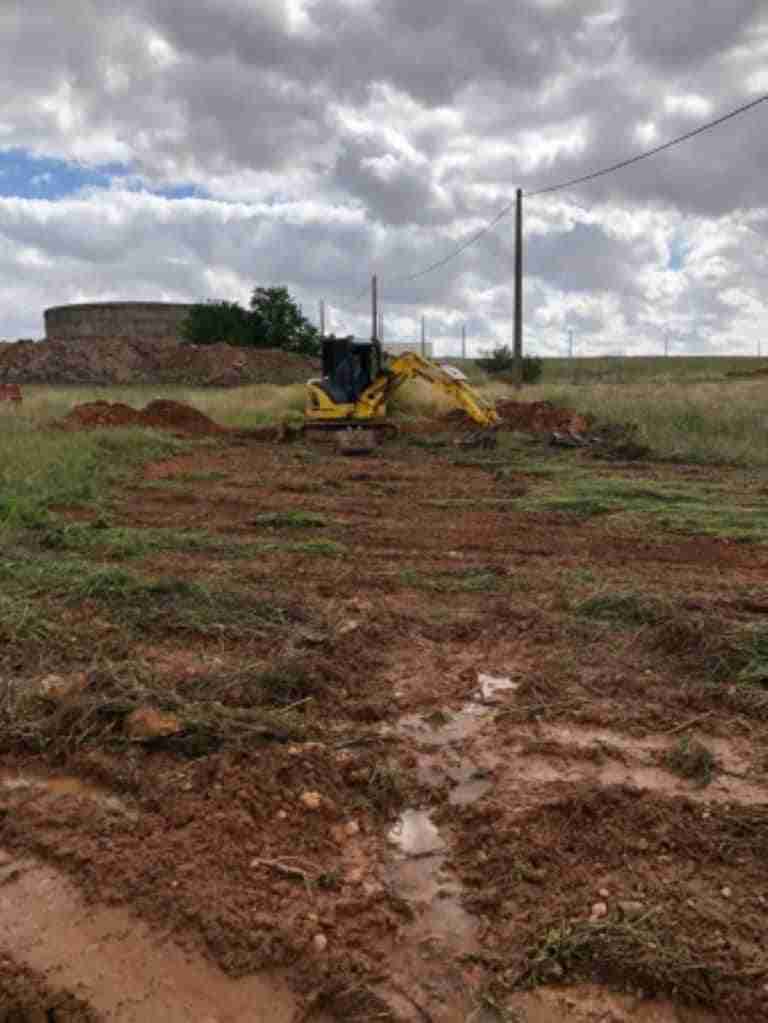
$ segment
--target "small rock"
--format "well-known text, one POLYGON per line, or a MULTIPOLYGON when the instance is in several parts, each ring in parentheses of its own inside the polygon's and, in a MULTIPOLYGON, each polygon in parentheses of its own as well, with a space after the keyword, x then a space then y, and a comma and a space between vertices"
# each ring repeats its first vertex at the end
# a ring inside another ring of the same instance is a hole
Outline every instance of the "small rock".
POLYGON ((637 917, 643 913, 645 907, 643 903, 639 901, 629 900, 625 900, 618 903, 618 907, 624 917, 629 918, 637 917))
POLYGON ((281 810, 277 812, 277 818, 282 821, 287 819, 288 818, 288 814, 285 810, 281 810))
POLYGON ((317 791, 305 791, 300 797, 303 805, 308 809, 314 811, 319 809, 322 804, 322 796, 317 791))
POLYGON ((360 627, 360 622, 354 619, 348 619, 338 627, 338 635, 344 635, 350 633, 356 630, 360 627))
POLYGON ((730 898, 732 894, 732 888, 726 886, 721 889, 722 896, 726 898, 730 898))
POLYGON ((85 673, 80 673, 70 676, 64 676, 57 674, 49 674, 39 681, 39 690, 42 697, 56 703, 60 703, 83 691, 87 684, 87 677, 85 673))
POLYGON ((152 707, 147 706, 138 708, 125 719, 125 730, 130 739, 137 741, 148 741, 153 739, 175 735, 183 731, 182 723, 175 715, 160 711, 152 707))
POLYGON ((360 827, 357 821, 349 821, 345 826, 345 832, 348 837, 353 837, 359 834, 360 830, 360 827))
POLYGON ((314 923, 319 923, 319 916, 315 913, 310 913, 306 916, 308 921, 314 923))
POLYGON ((313 945, 316 952, 321 953, 326 950, 328 943, 327 937, 321 933, 317 933, 313 939, 313 945))
POLYGON ((592 907, 590 919, 594 921, 605 917, 608 913, 608 905, 604 902, 597 902, 592 907))
POLYGON ((608 889, 603 888, 598 891, 599 896, 603 899, 608 899, 611 893, 608 889))

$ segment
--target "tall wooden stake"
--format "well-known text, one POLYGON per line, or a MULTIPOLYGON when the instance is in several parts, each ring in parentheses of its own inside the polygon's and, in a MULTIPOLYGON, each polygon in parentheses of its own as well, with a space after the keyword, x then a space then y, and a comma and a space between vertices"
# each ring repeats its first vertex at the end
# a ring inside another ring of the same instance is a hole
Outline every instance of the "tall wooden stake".
POLYGON ((464 361, 467 357, 466 350, 466 325, 462 325, 462 358, 464 361))
POLYGON ((514 321, 514 335, 515 385, 518 389, 522 387, 523 379, 523 345, 522 328, 523 306, 522 294, 523 272, 522 231, 522 189, 518 188, 516 194, 515 249, 514 321))

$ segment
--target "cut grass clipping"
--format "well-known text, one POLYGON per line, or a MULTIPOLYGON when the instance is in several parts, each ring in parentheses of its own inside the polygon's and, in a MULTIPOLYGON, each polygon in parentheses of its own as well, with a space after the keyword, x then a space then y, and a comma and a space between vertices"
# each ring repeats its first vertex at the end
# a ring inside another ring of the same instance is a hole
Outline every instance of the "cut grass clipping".
POLYGON ((347 551, 342 544, 331 541, 238 543, 227 537, 209 533, 203 530, 179 530, 168 528, 138 528, 110 526, 103 518, 88 524, 54 522, 41 528, 30 535, 30 541, 42 549, 87 553, 99 553, 116 560, 139 558, 155 553, 174 551, 185 553, 204 553, 218 559, 242 559, 253 558, 264 553, 294 553, 325 556, 339 556, 347 551))
POLYGON ((315 528, 327 526, 331 523, 325 516, 316 513, 299 511, 288 511, 286 512, 279 512, 263 513, 250 520, 250 524, 278 529, 289 528, 315 528))
POLYGON ((77 559, 66 560, 39 559, 35 561, 0 561, 0 579, 7 602, 0 603, 0 636, 14 625, 15 617, 14 606, 34 596, 47 600, 56 596, 71 605, 87 600, 101 604, 112 619, 146 632, 190 631, 205 634, 241 637, 244 629, 259 630, 288 623, 296 618, 294 611, 285 609, 273 599, 256 597, 242 590, 205 587, 183 579, 143 577, 114 566, 93 567, 77 559))
POLYGON ((262 676, 243 677, 207 676, 194 685, 187 680, 177 687, 168 677, 158 678, 134 669, 92 671, 82 677, 82 685, 74 685, 70 693, 55 698, 25 682, 6 680, 0 683, 0 750, 21 749, 63 757, 86 747, 125 746, 132 741, 126 729, 126 719, 137 710, 151 708, 177 723, 163 734, 145 737, 142 741, 196 757, 223 747, 238 750, 252 749, 256 742, 302 740, 309 734, 304 709, 310 697, 294 700, 289 697, 307 692, 308 682, 297 670, 276 689, 275 679, 262 676))
POLYGON ((747 985, 755 975, 754 964, 744 964, 742 971, 728 961, 707 961, 704 949, 688 947, 674 927, 667 929, 654 913, 648 912, 636 920, 620 919, 566 923, 552 929, 538 945, 529 950, 525 969, 516 980, 515 986, 531 987, 573 974, 617 982, 625 987, 628 981, 648 992, 670 994, 685 1002, 711 1005, 715 1002, 717 989, 734 983, 747 985))

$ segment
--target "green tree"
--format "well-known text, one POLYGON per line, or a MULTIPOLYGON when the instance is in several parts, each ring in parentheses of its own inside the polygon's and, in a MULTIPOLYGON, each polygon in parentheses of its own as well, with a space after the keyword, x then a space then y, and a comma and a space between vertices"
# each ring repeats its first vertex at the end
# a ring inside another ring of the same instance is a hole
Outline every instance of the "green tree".
POLYGON ((223 342, 231 345, 240 346, 252 344, 252 325, 249 312, 236 303, 223 301, 211 301, 194 305, 181 327, 182 339, 188 343, 200 345, 214 344, 223 342))
POLYGON ((254 336, 259 347, 281 348, 309 355, 317 355, 320 351, 320 333, 303 314, 285 287, 272 287, 268 288, 256 287, 253 292, 250 305, 254 336))
POLYGON ((249 311, 236 303, 223 301, 209 302, 194 305, 181 328, 182 337, 186 342, 203 345, 224 342, 231 345, 265 348, 279 348, 307 355, 318 355, 321 348, 319 332, 306 318, 285 287, 256 288, 253 292, 249 311))

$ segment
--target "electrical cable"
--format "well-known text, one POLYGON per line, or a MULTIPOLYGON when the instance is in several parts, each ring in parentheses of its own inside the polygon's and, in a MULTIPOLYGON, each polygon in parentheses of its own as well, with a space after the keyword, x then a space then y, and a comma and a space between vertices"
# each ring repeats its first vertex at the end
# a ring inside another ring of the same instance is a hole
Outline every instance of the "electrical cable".
MULTIPOLYGON (((528 198, 548 194, 590 181, 636 163, 712 129, 733 118, 753 109, 768 99, 768 93, 696 128, 658 146, 594 172, 549 186, 524 193, 524 197, 528 198)), ((485 225, 444 257, 415 273, 399 278, 392 279, 389 283, 406 283, 417 279, 445 265, 476 242, 487 233, 512 210, 516 203, 515 198, 505 206, 485 225)))

